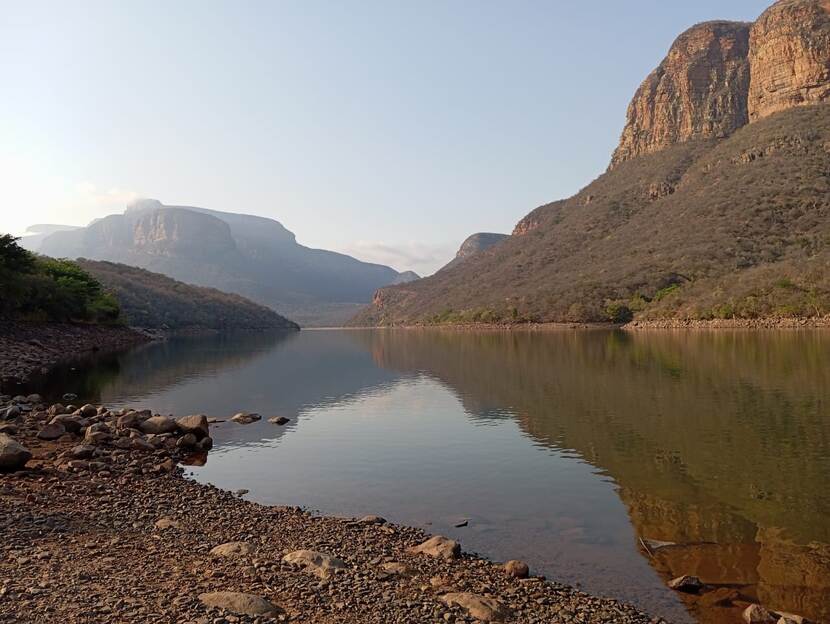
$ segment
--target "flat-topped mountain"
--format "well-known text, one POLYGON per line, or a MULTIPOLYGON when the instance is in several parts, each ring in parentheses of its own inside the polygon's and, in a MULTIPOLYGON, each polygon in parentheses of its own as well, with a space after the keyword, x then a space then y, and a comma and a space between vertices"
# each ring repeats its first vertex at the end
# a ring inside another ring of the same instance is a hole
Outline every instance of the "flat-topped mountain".
POLYGON ((272 219, 249 215, 228 213, 187 206, 167 206, 155 200, 140 200, 129 206, 125 212, 95 220, 86 227, 68 231, 56 231, 43 238, 36 251, 49 256, 106 260, 144 268, 188 283, 215 288, 247 297, 303 324, 333 324, 342 322, 367 302, 378 287, 395 282, 401 274, 387 266, 363 262, 343 254, 306 247, 297 243, 294 234, 272 219))
POLYGON ((830 314, 830 102, 830 2, 821 0, 783 0, 774 4, 753 24, 717 21, 699 24, 680 35, 664 59, 638 89, 628 109, 624 130, 608 171, 572 197, 540 206, 518 222, 511 237, 415 283, 380 289, 355 323, 366 324, 553 321, 624 321, 631 318, 740 318, 816 316, 830 314))

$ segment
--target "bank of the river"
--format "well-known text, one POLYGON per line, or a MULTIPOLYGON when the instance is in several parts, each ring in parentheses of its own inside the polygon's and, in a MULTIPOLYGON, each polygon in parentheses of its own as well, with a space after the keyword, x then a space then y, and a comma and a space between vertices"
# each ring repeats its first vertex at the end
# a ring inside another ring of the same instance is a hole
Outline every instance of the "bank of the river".
POLYGON ((147 335, 124 326, 59 323, 40 323, 0 321, 0 379, 15 379, 24 381, 34 374, 42 372, 60 362, 84 356, 93 351, 105 351, 122 349, 152 339, 147 335))
POLYGON ((284 621, 327 623, 453 622, 502 621, 535 623, 562 622, 656 622, 633 608, 537 578, 518 578, 499 565, 470 554, 453 552, 453 543, 438 546, 439 556, 410 551, 430 537, 419 529, 391 525, 372 517, 361 521, 317 516, 298 508, 268 507, 247 501, 234 494, 186 479, 177 464, 211 446, 206 418, 195 417, 177 422, 129 410, 108 411, 102 407, 45 406, 37 395, 25 398, 2 397, 0 431, 0 462, 10 466, 15 441, 33 453, 24 468, 0 474, 0 528, 4 537, 0 550, 0 622, 190 622, 213 623, 284 621))
POLYGON ((830 328, 830 316, 824 317, 800 318, 770 318, 748 319, 712 319, 706 320, 672 319, 636 320, 624 325, 622 329, 631 330, 664 329, 755 329, 760 330, 775 329, 830 328))

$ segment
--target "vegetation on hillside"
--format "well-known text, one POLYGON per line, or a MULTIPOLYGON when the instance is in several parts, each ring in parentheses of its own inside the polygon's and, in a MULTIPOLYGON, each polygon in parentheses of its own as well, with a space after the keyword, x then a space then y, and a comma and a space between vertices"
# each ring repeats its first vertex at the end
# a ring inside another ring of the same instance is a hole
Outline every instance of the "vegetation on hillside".
POLYGON ((157 273, 117 263, 79 259, 77 264, 98 280, 114 293, 121 305, 123 316, 130 325, 146 328, 176 331, 225 330, 298 329, 297 325, 268 308, 235 294, 226 293, 215 289, 190 285, 157 273))
POLYGON ((374 303, 353 321, 358 324, 572 322, 625 321, 629 319, 812 317, 830 314, 830 103, 784 111, 742 128, 725 140, 694 140, 619 164, 571 198, 537 208, 520 222, 519 233, 461 263, 415 283, 380 289, 374 303))
POLYGON ((69 321, 99 323, 113 323, 119 321, 120 309, 117 300, 93 277, 74 262, 37 256, 19 246, 16 238, 8 234, 0 235, 0 314, 3 318, 39 321, 69 321))

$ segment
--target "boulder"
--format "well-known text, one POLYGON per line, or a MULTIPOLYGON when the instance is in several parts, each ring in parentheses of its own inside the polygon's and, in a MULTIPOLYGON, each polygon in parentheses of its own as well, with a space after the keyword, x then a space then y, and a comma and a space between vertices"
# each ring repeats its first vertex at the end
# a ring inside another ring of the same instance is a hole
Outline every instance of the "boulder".
POLYGON ((31 452, 8 435, 0 433, 0 470, 14 471, 23 468, 32 456, 31 452))
POLYGON ((275 617, 284 612, 281 608, 258 596, 240 592, 220 591, 218 592, 204 593, 199 595, 199 600, 208 607, 223 609, 232 613, 253 616, 275 617))
POLYGON ((516 578, 527 578, 529 575, 529 566, 524 562, 517 560, 510 560, 504 564, 503 568, 507 574, 516 578))
POLYGON ((95 451, 95 447, 90 445, 77 445, 70 450, 70 454, 73 458, 78 459, 89 459, 93 457, 95 451))
POLYGON ((494 598, 467 592, 455 592, 443 595, 439 600, 448 606, 455 606, 460 607, 466 611, 468 615, 483 622, 504 622, 510 615, 510 611, 494 598))
POLYGON ((181 524, 174 518, 167 516, 165 516, 158 519, 155 523, 155 528, 159 530, 177 529, 181 529, 181 524))
POLYGON ((141 423, 145 420, 139 412, 129 412, 118 417, 116 423, 116 427, 119 429, 132 429, 139 428, 141 423))
POLYGON ((5 409, 3 416, 4 420, 13 420, 17 418, 21 415, 21 411, 20 407, 16 405, 12 405, 5 409))
POLYGON ((775 620, 768 610, 757 604, 752 604, 745 609, 742 614, 743 620, 748 624, 774 624, 775 620))
POLYGON ((161 415, 151 417, 139 424, 139 429, 146 434, 158 434, 171 433, 177 430, 176 422, 172 419, 161 415))
POLYGON ((51 415, 59 415, 67 413, 67 411, 64 405, 59 403, 56 403, 49 407, 48 412, 51 415))
POLYGON ((273 417, 268 419, 268 422, 274 424, 279 425, 283 425, 289 422, 290 421, 288 418, 281 416, 277 417, 273 417))
POLYGON ((215 556, 224 557, 237 557, 249 555, 254 552, 254 548, 250 543, 242 541, 238 541, 236 542, 230 542, 219 545, 210 550, 210 554, 215 556))
POLYGON ((405 576, 407 577, 416 575, 416 571, 412 568, 401 562, 387 562, 380 565, 381 570, 387 574, 394 575, 405 576))
POLYGON ((50 420, 50 424, 59 424, 63 426, 66 431, 73 433, 79 433, 82 427, 82 421, 81 417, 75 416, 68 414, 55 415, 56 416, 50 420))
POLYGON ((154 446, 145 439, 141 437, 133 437, 129 439, 130 444, 129 449, 134 450, 145 452, 153 452, 156 450, 154 446))
POLYGON ((386 523, 386 519, 380 516, 376 515, 367 515, 357 520, 361 524, 378 525, 382 525, 386 523))
POLYGON ((255 413, 241 412, 234 415, 230 420, 239 424, 250 424, 261 419, 260 415, 255 413))
POLYGON ((203 451, 209 451, 213 446, 213 442, 212 438, 208 436, 199 441, 198 448, 203 451))
POLYGON ((445 559, 455 559, 459 557, 461 552, 460 544, 454 540, 441 536, 434 536, 421 544, 409 549, 410 554, 422 554, 445 559))
POLYGON ((31 394, 26 397, 27 402, 31 404, 39 404, 43 403, 41 395, 34 393, 35 394, 31 394))
POLYGON ((177 448, 192 448, 198 444, 197 436, 192 433, 186 433, 177 440, 176 445, 177 448))
POLYGON ((176 424, 181 433, 194 435, 197 440, 201 440, 209 435, 209 426, 206 415, 191 415, 182 417, 176 420, 176 424))
POLYGON ((672 580, 668 583, 668 587, 676 591, 693 594, 697 594, 704 586, 698 577, 687 575, 683 575, 672 580))
POLYGON ((321 578, 326 578, 336 571, 334 570, 347 568, 345 562, 333 556, 315 551, 307 550, 299 550, 289 553, 283 557, 283 562, 299 566, 321 578))
POLYGON ((63 424, 54 422, 49 424, 48 424, 37 433, 37 438, 44 440, 56 440, 66 433, 66 429, 63 424))
POLYGON ((97 415, 98 409, 94 405, 88 404, 84 404, 78 411, 80 415, 87 418, 90 418, 97 415))

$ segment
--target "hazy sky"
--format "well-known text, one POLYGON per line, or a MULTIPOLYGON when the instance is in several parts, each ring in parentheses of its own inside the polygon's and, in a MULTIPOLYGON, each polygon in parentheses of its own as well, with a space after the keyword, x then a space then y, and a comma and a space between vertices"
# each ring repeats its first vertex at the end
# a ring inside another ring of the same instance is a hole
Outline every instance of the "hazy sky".
POLYGON ((296 233, 300 242, 427 274, 445 262, 468 234, 478 231, 508 232, 533 207, 578 191, 605 168, 624 121, 625 108, 637 85, 664 55, 675 36, 693 23, 714 18, 753 20, 771 0, 624 1, 375 1, 217 2, 206 0, 0 1, 0 175, 4 204, 0 212, 0 229, 19 233, 32 223, 84 224, 95 217, 119 211, 135 196, 152 197, 169 204, 187 204, 274 217, 296 233))

